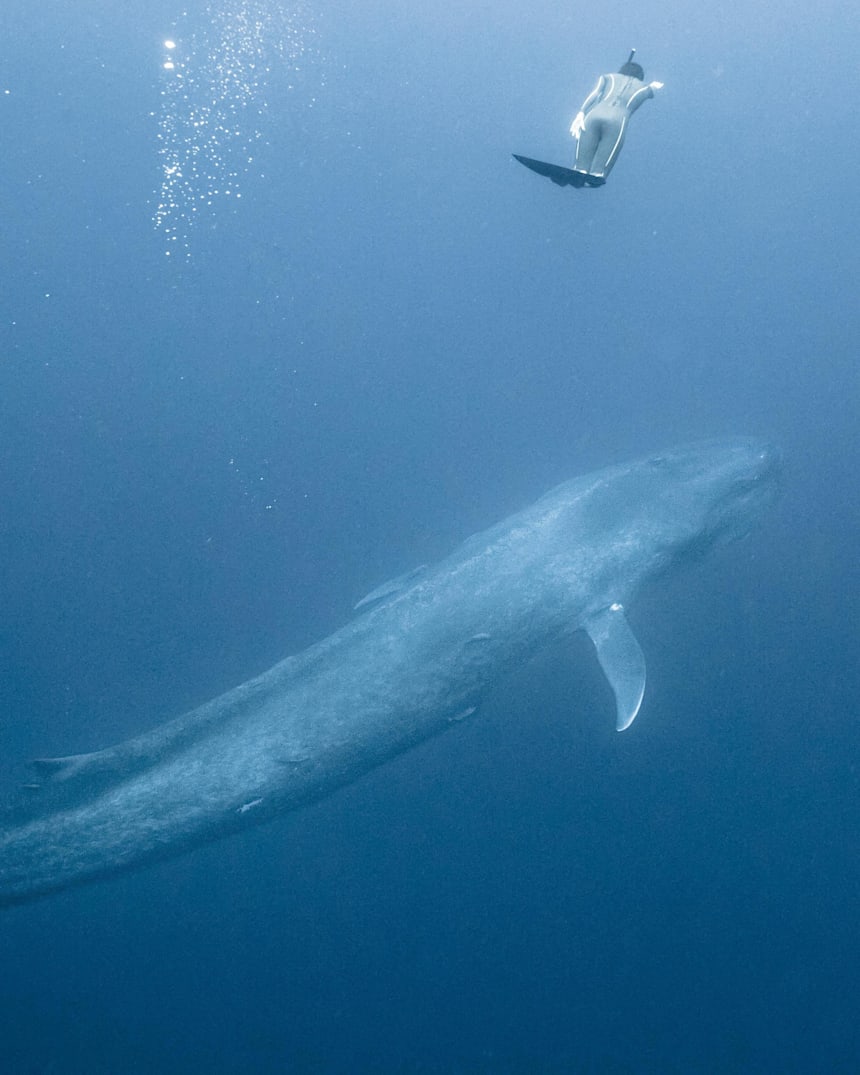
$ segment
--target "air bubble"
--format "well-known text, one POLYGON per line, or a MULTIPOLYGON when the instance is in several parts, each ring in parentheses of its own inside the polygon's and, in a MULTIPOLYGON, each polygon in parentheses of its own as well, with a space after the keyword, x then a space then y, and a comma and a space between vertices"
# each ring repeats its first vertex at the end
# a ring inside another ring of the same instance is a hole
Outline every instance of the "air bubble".
POLYGON ((200 219, 198 203, 214 212, 227 196, 241 197, 239 188, 252 171, 251 145, 264 138, 264 128, 270 104, 269 73, 276 60, 279 69, 297 72, 316 31, 302 5, 286 11, 275 0, 239 0, 226 10, 207 4, 200 22, 193 21, 185 12, 175 35, 163 40, 161 101, 157 137, 161 179, 152 221, 167 243, 180 242, 189 258, 191 251, 191 232, 200 219))

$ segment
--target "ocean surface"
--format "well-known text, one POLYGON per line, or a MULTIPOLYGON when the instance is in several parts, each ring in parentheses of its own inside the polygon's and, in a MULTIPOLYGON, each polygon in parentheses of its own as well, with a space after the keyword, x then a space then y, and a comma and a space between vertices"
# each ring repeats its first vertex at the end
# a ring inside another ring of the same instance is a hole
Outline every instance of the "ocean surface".
POLYGON ((98 749, 147 729, 231 687, 341 627, 358 599, 385 579, 432 560, 570 476, 689 440, 745 433, 778 443, 785 460, 781 500, 752 535, 646 590, 629 613, 649 664, 648 694, 634 727, 615 733, 612 698, 586 638, 551 652, 497 686, 476 717, 314 806, 167 863, 0 913, 0 1071, 14 1075, 225 1075, 293 1073, 846 1073, 860 1071, 858 532, 859 277, 856 4, 618 3, 592 5, 314 0, 296 6, 261 0, 2 2, 0 74, 0 789, 22 782, 28 758, 98 749), (512 161, 511 152, 570 165, 569 123, 600 72, 617 69, 634 45, 647 76, 666 86, 634 116, 619 163, 602 190, 560 189, 512 161))

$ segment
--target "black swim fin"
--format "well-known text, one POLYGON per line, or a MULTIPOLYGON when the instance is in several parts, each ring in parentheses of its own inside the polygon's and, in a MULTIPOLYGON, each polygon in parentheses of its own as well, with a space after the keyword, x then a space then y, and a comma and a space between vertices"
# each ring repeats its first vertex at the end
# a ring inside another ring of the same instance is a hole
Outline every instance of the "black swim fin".
POLYGON ((557 185, 562 186, 570 185, 579 189, 586 184, 586 177, 584 173, 557 165, 537 160, 516 154, 512 154, 515 159, 526 167, 538 174, 548 178, 557 185))

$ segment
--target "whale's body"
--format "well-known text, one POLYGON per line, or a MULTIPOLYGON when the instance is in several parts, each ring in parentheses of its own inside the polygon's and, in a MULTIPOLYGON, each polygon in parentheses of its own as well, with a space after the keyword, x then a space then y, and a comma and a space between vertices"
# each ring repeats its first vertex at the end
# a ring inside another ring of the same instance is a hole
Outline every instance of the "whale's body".
POLYGON ((582 629, 589 633, 616 697, 618 728, 629 726, 638 711, 645 685, 645 659, 624 618, 623 607, 643 583, 688 553, 746 531, 773 488, 774 456, 762 442, 735 440, 688 447, 600 471, 562 484, 524 510, 470 539, 446 559, 379 588, 358 605, 359 616, 329 637, 197 709, 143 735, 100 752, 35 762, 38 781, 29 786, 28 805, 0 817, 0 904, 17 902, 172 855, 317 799, 474 712, 488 686, 550 644, 582 629))

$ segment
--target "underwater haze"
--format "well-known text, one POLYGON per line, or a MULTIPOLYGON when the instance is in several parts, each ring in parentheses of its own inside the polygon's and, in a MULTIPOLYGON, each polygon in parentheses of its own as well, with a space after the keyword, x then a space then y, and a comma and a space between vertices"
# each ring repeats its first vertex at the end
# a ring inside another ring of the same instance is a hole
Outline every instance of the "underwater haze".
POLYGON ((857 65, 846 53, 858 16, 849 0, 768 9, 735 1, 601 6, 253 0, 4 2, 0 14, 0 258, 0 798, 28 779, 28 759, 100 749, 134 736, 235 686, 340 628, 367 591, 451 549, 571 476, 689 441, 742 434, 778 444, 784 460, 781 499, 749 536, 649 586, 627 611, 648 663, 648 692, 634 726, 619 735, 611 693, 585 635, 553 649, 497 685, 473 717, 319 803, 166 863, 0 912, 0 1072, 25 1075, 152 1075, 521 1073, 856 1072, 860 1066, 858 604, 860 512, 857 65), (666 85, 635 114, 617 165, 602 189, 561 189, 514 162, 512 153, 571 166, 570 122, 601 72, 617 69, 635 46, 646 77, 666 85))

